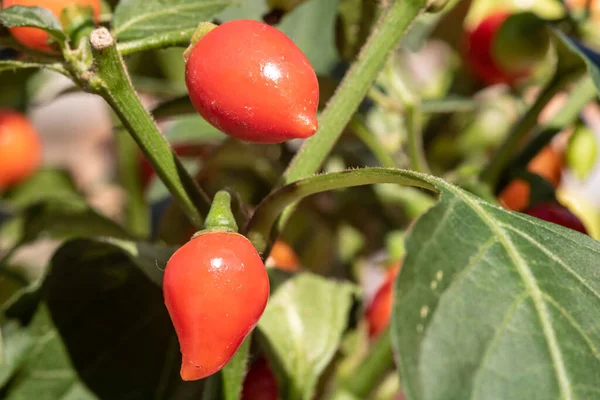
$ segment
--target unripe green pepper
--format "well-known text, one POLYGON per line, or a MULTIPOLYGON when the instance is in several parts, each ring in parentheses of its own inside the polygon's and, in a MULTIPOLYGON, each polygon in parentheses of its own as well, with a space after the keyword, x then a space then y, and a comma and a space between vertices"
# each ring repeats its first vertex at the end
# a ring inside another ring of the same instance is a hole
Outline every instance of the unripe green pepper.
POLYGON ((578 178, 582 180, 586 178, 596 164, 597 160, 598 143, 594 132, 586 126, 581 125, 574 132, 569 139, 566 151, 566 162, 568 166, 578 178))
POLYGON ((550 41, 550 37, 545 22, 532 12, 524 12, 509 15, 500 27, 492 43, 492 56, 499 67, 506 71, 518 73, 528 71, 545 58, 548 52, 550 41))

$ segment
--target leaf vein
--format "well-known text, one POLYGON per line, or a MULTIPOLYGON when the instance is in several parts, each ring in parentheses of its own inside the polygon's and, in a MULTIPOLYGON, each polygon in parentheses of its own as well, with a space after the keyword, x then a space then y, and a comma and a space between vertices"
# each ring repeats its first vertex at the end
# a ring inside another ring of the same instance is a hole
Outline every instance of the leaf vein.
POLYGON ((168 14, 174 14, 185 11, 195 10, 195 9, 199 10, 205 8, 209 8, 213 6, 222 4, 226 6, 227 2, 220 0, 210 2, 206 1, 200 4, 195 3, 189 4, 184 4, 167 8, 161 8, 153 12, 142 14, 134 18, 130 19, 119 27, 114 30, 114 37, 125 31, 130 27, 142 21, 168 14))
POLYGON ((548 347, 553 366, 557 377, 562 399, 569 400, 573 398, 571 385, 567 371, 565 370, 562 352, 557 340, 556 333, 553 328, 550 321, 550 317, 544 301, 542 292, 535 279, 535 277, 525 261, 521 256, 515 247, 511 239, 496 220, 490 217, 487 211, 479 204, 467 195, 450 185, 444 183, 444 187, 454 195, 463 199, 465 203, 470 204, 472 209, 479 217, 492 231, 498 237, 500 242, 506 250, 509 256, 513 261, 517 271, 525 284, 525 286, 533 301, 548 347))

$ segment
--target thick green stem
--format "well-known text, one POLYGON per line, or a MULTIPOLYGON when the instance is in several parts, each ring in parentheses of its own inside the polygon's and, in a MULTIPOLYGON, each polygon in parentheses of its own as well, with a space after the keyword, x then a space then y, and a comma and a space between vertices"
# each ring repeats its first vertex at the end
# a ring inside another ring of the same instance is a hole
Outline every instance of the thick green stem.
POLYGON ((318 175, 296 181, 273 192, 257 207, 247 229, 247 236, 261 254, 268 248, 268 246, 274 224, 283 210, 287 207, 310 195, 330 190, 380 183, 393 183, 423 188, 432 191, 437 191, 429 181, 432 177, 412 171, 387 168, 366 168, 361 169, 318 175))
POLYGON ((319 119, 319 130, 315 135, 308 139, 290 164, 284 174, 282 183, 286 184, 310 175, 318 171, 340 136, 343 130, 367 93, 369 88, 384 65, 388 55, 403 36, 418 14, 425 11, 425 0, 418 0, 406 1, 395 1, 383 14, 353 65, 344 78, 319 119))
MULTIPOLYGON (((340 84, 336 92, 327 105, 319 120, 319 129, 317 133, 305 142, 288 167, 282 178, 281 184, 286 184, 310 175, 318 171, 342 133, 345 127, 359 106, 373 82, 384 65, 389 54, 404 35, 416 17, 426 10, 426 0, 417 0, 405 1, 395 1, 382 15, 362 49, 358 57, 340 84)), ((293 211, 293 205, 283 214, 278 229, 282 229, 293 211)))
POLYGON ((152 36, 137 40, 123 42, 118 44, 117 48, 122 55, 126 55, 139 52, 170 47, 187 47, 190 43, 191 38, 196 28, 158 34, 152 36))
POLYGON ((89 85, 92 91, 100 95, 108 102, 118 115, 159 176, 190 220, 198 227, 202 227, 203 217, 209 209, 209 200, 183 166, 171 149, 168 143, 143 105, 135 92, 118 51, 114 40, 106 28, 98 28, 92 34, 90 38, 95 64, 92 74, 88 78, 89 85))
POLYGON ((338 390, 350 394, 359 399, 366 399, 373 390, 385 377, 385 372, 394 366, 392 347, 390 337, 390 331, 388 327, 377 339, 373 345, 368 355, 342 384, 338 390))
POLYGON ((542 90, 534 103, 514 126, 505 140, 497 152, 491 160, 488 166, 481 174, 481 179, 491 187, 495 188, 504 170, 509 162, 522 144, 522 142, 537 124, 539 116, 542 111, 550 101, 564 86, 571 78, 569 75, 566 79, 562 74, 556 74, 542 90))
POLYGON ((131 232, 137 237, 144 238, 148 235, 150 228, 149 210, 145 203, 143 193, 143 189, 140 177, 138 147, 134 140, 124 130, 120 129, 116 133, 115 137, 119 167, 118 171, 120 184, 125 189, 127 196, 125 210, 126 225, 131 232))

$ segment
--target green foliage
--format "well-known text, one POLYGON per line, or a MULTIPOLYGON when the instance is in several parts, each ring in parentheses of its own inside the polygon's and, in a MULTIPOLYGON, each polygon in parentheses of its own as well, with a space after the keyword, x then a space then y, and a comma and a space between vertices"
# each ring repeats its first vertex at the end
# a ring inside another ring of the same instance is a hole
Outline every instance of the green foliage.
POLYGON ((195 28, 199 22, 208 20, 232 4, 232 0, 173 0, 168 2, 157 0, 148 1, 144 0, 124 0, 119 3, 115 10, 114 16, 113 33, 117 39, 125 41, 145 38, 156 34, 195 28))
POLYGON ((586 236, 562 227, 501 209, 439 181, 436 185, 442 192, 440 202, 417 222, 407 238, 407 255, 397 282, 392 322, 393 342, 399 358, 400 374, 411 399, 491 399, 501 392, 507 398, 587 398, 595 396, 595 384, 600 378, 600 359, 597 352, 600 340, 594 325, 599 290, 596 267, 600 249, 600 243, 586 236))
MULTIPOLYGON (((60 20, 45 8, 15 6, 0 10, 0 106, 34 112, 42 95, 26 88, 27 80, 46 81, 39 68, 61 73, 76 84, 58 93, 86 92, 101 96, 113 110, 117 162, 103 178, 119 182, 126 204, 115 219, 92 206, 68 172, 46 167, 13 187, 0 189, 0 397, 10 400, 99 399, 239 399, 250 361, 265 355, 275 374, 281 399, 392 399, 402 390, 410 400, 596 398, 600 379, 598 309, 600 243, 590 237, 496 206, 497 197, 514 178, 526 181, 532 203, 566 198, 542 172, 528 170, 527 164, 559 134, 593 119, 583 111, 600 89, 599 36, 583 10, 566 11, 534 1, 535 7, 510 19, 513 28, 493 50, 503 67, 533 67, 533 74, 510 86, 497 85, 485 89, 463 62, 462 31, 495 3, 486 0, 454 1, 436 15, 426 12, 445 1, 295 0, 124 0, 103 5, 102 29, 94 31, 79 19, 75 4, 60 20), (185 90, 184 52, 198 23, 264 18, 286 34, 304 52, 320 79, 319 131, 308 140, 277 145, 248 144, 229 138, 197 114, 185 90), (199 382, 183 382, 179 376, 180 351, 161 291, 163 271, 169 258, 202 224, 215 193, 225 190, 231 195, 231 211, 241 234, 245 234, 266 259, 275 239, 286 241, 297 254, 300 272, 268 268, 272 295, 255 331, 219 373, 199 382), (401 261, 402 269, 395 283, 391 324, 378 339, 368 338, 365 312, 389 263, 401 261), (43 28, 58 43, 62 54, 42 54, 16 43, 7 27, 43 28), (32 274, 20 251, 46 240, 57 248, 49 262, 32 274), (158 176, 144 189, 139 178, 140 153, 149 161, 158 176), (558 93, 567 98, 564 107, 547 122, 545 113, 558 93), (172 150, 184 143, 194 150, 179 157, 172 150), (540 89, 534 100, 528 95, 532 86, 540 89), (410 166, 433 172, 424 174, 409 170, 410 166)), ((592 131, 578 128, 569 140, 565 156, 568 167, 584 182, 597 163, 597 144, 592 131)), ((568 204, 591 228, 598 226, 598 208, 582 201, 568 204)))
POLYGON ((3 9, 0 13, 0 22, 8 27, 34 27, 42 29, 49 33, 57 40, 59 44, 63 44, 66 39, 66 35, 63 31, 59 21, 48 9, 40 7, 13 6, 3 9))
POLYGON ((277 287, 259 323, 259 330, 267 341, 271 353, 269 359, 272 364, 279 367, 276 373, 280 379, 286 383, 280 391, 283 398, 296 399, 311 399, 319 376, 323 372, 335 353, 347 324, 348 315, 356 288, 346 283, 338 283, 305 273, 291 278, 277 287))

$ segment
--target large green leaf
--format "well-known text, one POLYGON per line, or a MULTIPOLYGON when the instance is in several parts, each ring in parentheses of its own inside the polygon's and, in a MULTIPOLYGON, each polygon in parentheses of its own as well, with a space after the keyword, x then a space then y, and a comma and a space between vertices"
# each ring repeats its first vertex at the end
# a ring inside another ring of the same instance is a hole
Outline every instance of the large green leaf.
MULTIPOLYGON (((46 400, 92 400, 97 399, 81 381, 73 367, 59 335, 51 320, 46 306, 42 304, 26 331, 21 331, 13 341, 20 340, 19 343, 11 343, 12 351, 27 350, 24 360, 18 364, 18 371, 6 390, 5 400, 23 400, 27 399, 46 400), (29 343, 22 343, 25 339, 29 343), (26 345, 25 349, 19 348, 26 345)), ((20 358, 24 355, 22 351, 20 358)))
POLYGON ((48 9, 40 7, 29 7, 16 5, 0 10, 0 22, 8 27, 34 27, 42 29, 48 32, 56 39, 62 42, 66 40, 66 36, 62 29, 60 23, 54 14, 48 9))
MULTIPOLYGON (((176 336, 166 309, 160 287, 150 281, 131 260, 131 255, 122 251, 123 246, 102 242, 81 239, 68 242, 60 248, 52 259, 49 273, 42 289, 42 297, 48 306, 52 319, 68 352, 73 365, 81 379, 101 399, 187 399, 198 398, 202 385, 197 382, 183 382, 179 376, 180 356, 176 336)), ((158 270, 165 268, 149 256, 145 261, 158 270)))
POLYGON ((195 28, 201 21, 209 21, 220 12, 232 4, 233 0, 125 0, 120 2, 115 10, 113 22, 114 35, 121 41, 127 40, 142 39, 154 34, 195 28))
POLYGON ((392 335, 404 388, 412 400, 513 399, 591 399, 600 397, 600 331, 597 323, 600 319, 600 243, 580 233, 521 214, 503 210, 438 179, 424 178, 442 192, 440 202, 419 219, 410 232, 406 243, 407 255, 397 281, 392 322, 392 335))
POLYGON ((261 332, 267 340, 269 345, 271 363, 277 367, 277 373, 284 384, 280 392, 281 398, 294 398, 311 399, 318 378, 331 360, 340 343, 343 331, 346 329, 349 313, 356 290, 354 286, 348 283, 331 281, 308 273, 302 273, 288 279, 279 286, 271 297, 266 309, 258 325, 261 332))

